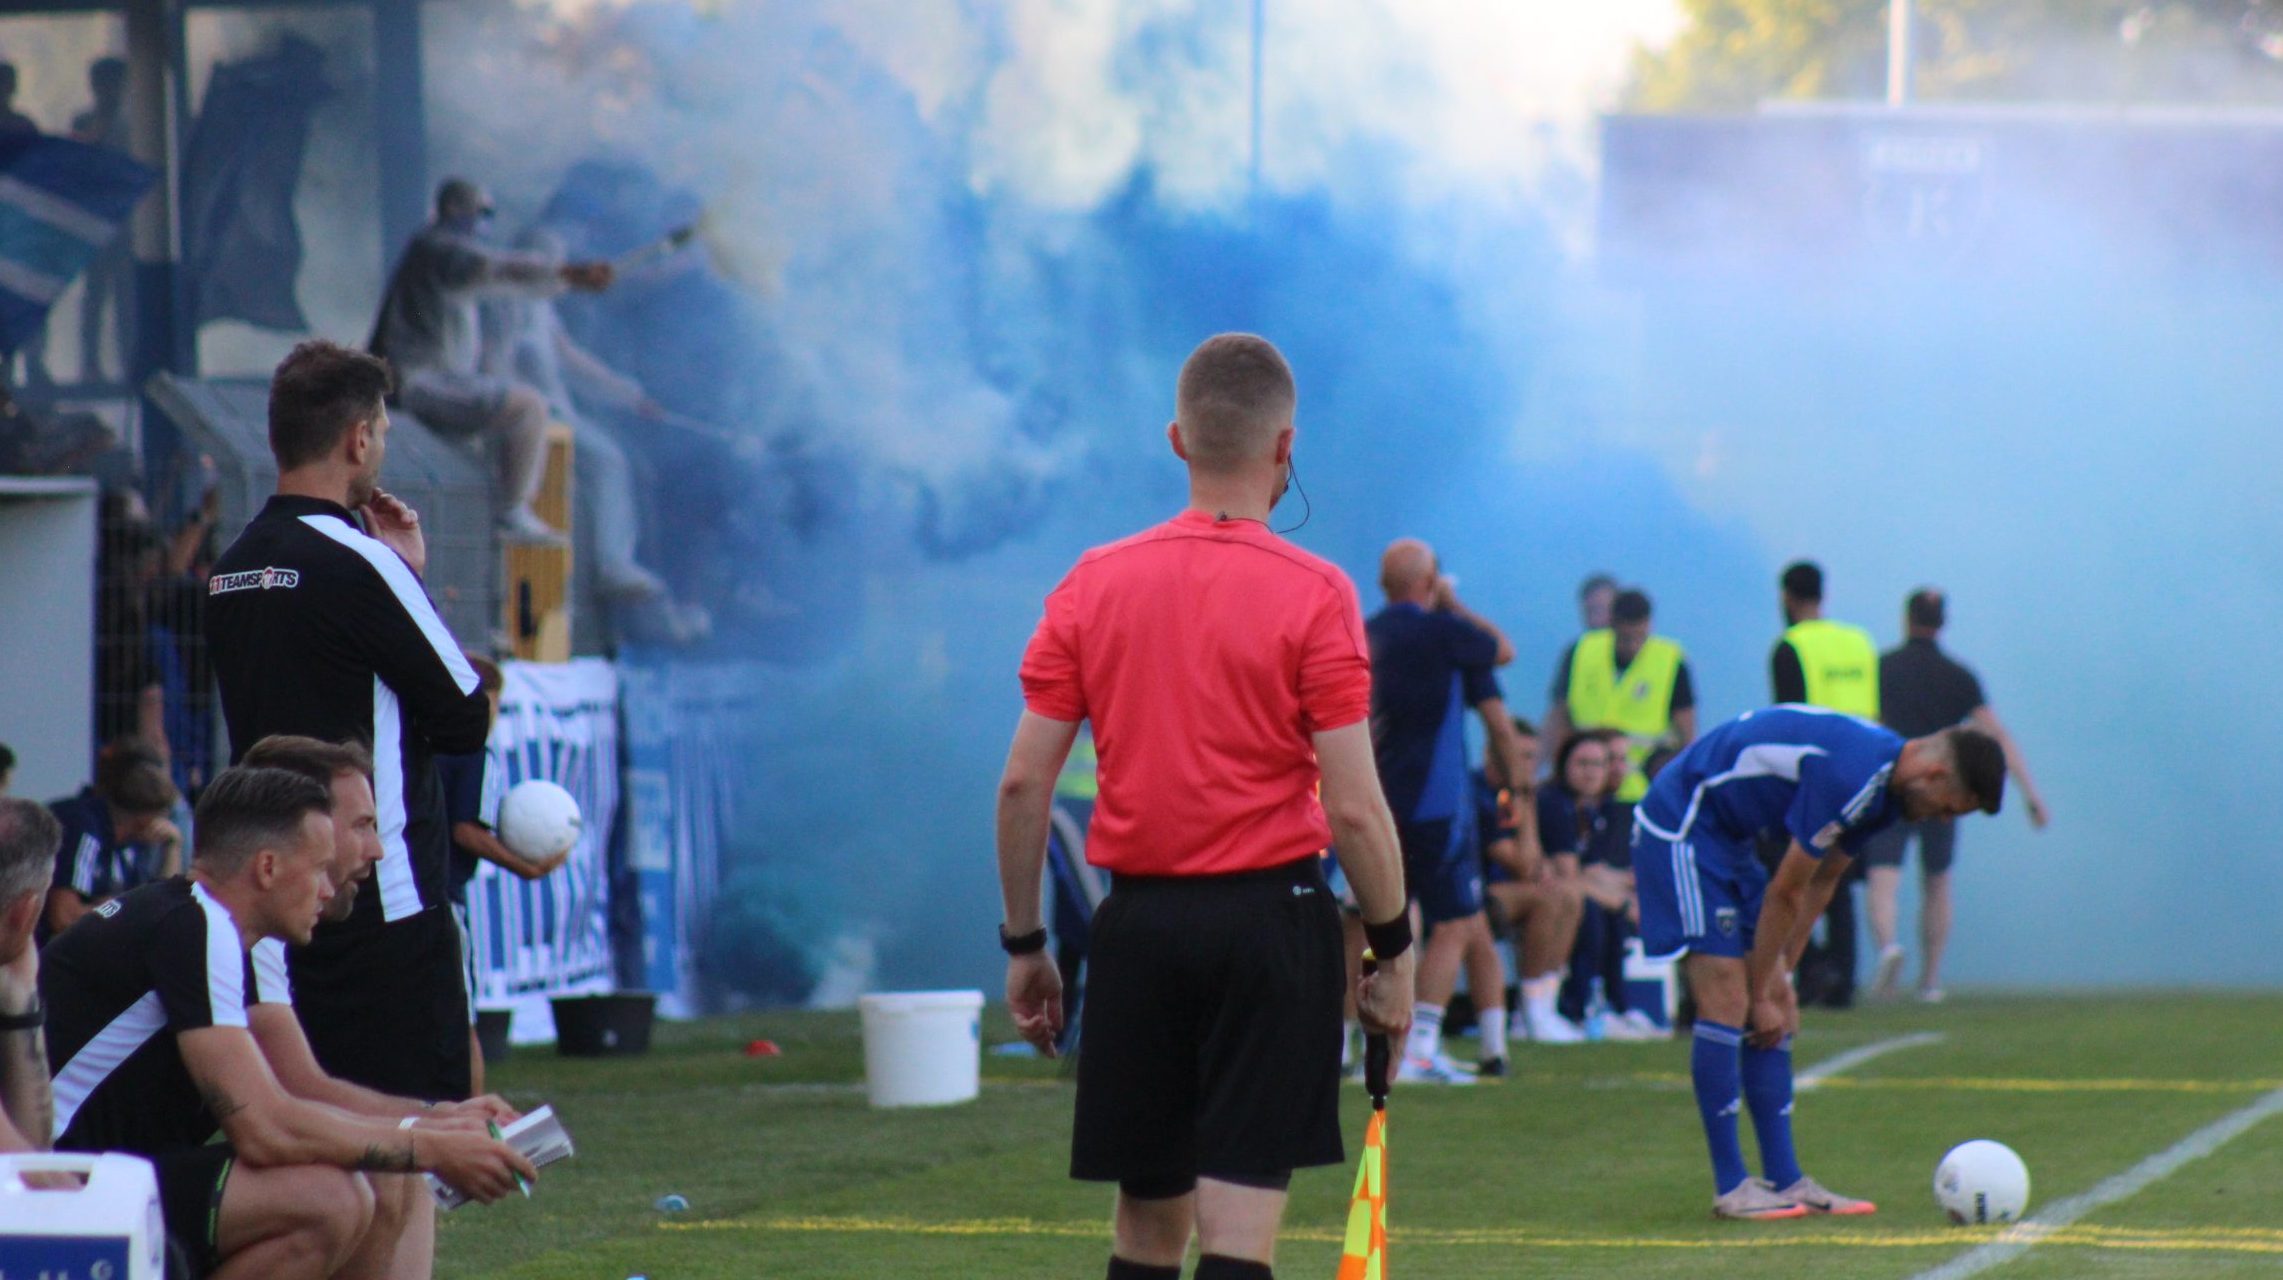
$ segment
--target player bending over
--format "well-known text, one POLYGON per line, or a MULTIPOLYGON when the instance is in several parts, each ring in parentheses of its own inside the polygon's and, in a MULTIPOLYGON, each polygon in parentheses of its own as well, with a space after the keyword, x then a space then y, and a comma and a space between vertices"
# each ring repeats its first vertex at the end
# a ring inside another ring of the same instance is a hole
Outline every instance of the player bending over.
POLYGON ((1908 741, 1871 722, 1813 707, 1789 704, 1740 716, 1694 742, 1662 771, 1635 813, 1634 854, 1644 948, 1653 956, 1686 955, 1685 972, 1697 1002, 1691 1072, 1713 1167, 1716 1216, 1739 1219, 1870 1214, 1876 1205, 1830 1192, 1802 1171, 1793 1145, 1791 1040, 1800 1020, 1789 975, 1809 934, 1864 841, 1893 822, 1999 811, 2005 780, 2004 754, 1992 737, 1960 727, 1908 741), (1762 1155, 1764 1179, 1749 1178, 1740 1147, 1738 1114, 1748 1104, 1762 1155), (1781 829, 1791 841, 1772 878, 1753 854, 1756 833, 1781 829))

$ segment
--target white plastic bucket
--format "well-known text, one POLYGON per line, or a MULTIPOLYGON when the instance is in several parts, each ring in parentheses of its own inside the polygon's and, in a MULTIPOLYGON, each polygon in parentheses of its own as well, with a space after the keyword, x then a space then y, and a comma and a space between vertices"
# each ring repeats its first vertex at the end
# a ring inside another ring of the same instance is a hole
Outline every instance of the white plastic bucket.
POLYGON ((148 1162, 132 1155, 39 1154, 0 1155, 0 1276, 104 1276, 119 1280, 161 1280, 164 1270, 164 1235, 153 1170, 148 1162), (25 1186, 21 1175, 47 1172, 81 1174, 87 1181, 76 1189, 37 1189, 25 1186))
POLYGON ((981 991, 874 993, 859 998, 869 1098, 874 1107, 946 1105, 974 1099, 979 1093, 981 991))

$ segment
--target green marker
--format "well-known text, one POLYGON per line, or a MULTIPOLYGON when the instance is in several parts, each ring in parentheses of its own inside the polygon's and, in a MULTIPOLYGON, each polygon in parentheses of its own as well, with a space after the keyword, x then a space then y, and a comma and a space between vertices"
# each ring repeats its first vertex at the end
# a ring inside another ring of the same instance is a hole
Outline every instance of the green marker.
MULTIPOLYGON (((531 1198, 531 1184, 519 1171, 514 1174, 516 1183, 524 1198, 531 1198)), ((496 1122, 487 1118, 487 1129, 491 1137, 495 1140, 505 1142, 504 1135, 496 1122)))

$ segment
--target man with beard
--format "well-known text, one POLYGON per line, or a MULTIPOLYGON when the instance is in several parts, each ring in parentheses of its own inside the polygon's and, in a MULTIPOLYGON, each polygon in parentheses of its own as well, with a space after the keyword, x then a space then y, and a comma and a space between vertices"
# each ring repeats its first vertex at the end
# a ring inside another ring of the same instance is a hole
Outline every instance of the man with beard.
POLYGON ((371 744, 381 858, 345 920, 327 922, 289 958, 296 1005, 318 1061, 329 1074, 384 1093, 433 1101, 465 1098, 470 1090, 466 1003, 458 931, 448 907, 449 835, 434 755, 481 750, 488 734, 490 709, 475 673, 421 585, 426 547, 416 512, 377 486, 387 441, 389 370, 379 359, 321 341, 298 346, 279 367, 270 392, 270 437, 279 472, 277 492, 220 560, 210 581, 209 638, 234 754, 275 733, 371 744))

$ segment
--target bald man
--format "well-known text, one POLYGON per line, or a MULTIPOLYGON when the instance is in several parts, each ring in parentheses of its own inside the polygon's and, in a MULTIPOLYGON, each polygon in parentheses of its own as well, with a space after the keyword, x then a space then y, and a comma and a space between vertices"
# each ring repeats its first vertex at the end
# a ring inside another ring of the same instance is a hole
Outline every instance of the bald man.
POLYGON ((1267 1280, 1292 1170, 1344 1161, 1338 1122, 1339 1035, 1344 984, 1341 924, 1317 854, 1333 845, 1383 964, 1354 988, 1361 1017, 1372 1031, 1398 1035, 1408 1020, 1414 958, 1393 822, 1379 789, 1369 737, 1370 671, 1355 588, 1338 568, 1280 540, 1265 521, 1289 482, 1296 389, 1282 354, 1259 336, 1226 333, 1203 342, 1182 367, 1168 443, 1189 470, 1189 507, 1170 521, 1084 555, 1051 595, 1020 667, 1025 703, 998 792, 997 833, 1009 1007, 1024 1038, 1051 1056, 1063 1021, 1060 973, 1046 951, 1040 887, 1054 786, 1083 721, 1091 725, 1101 768, 1084 857, 1113 873, 1113 887, 1093 919, 1072 1142, 1072 1177, 1118 1183, 1110 1280, 1176 1280, 1193 1235, 1200 1251, 1195 1280, 1267 1280))
MULTIPOLYGON (((1474 1078, 1442 1052, 1440 1039, 1444 1012, 1470 941, 1488 941, 1480 865, 1474 855, 1473 812, 1463 713, 1470 706, 1483 718, 1487 742, 1503 768, 1513 762, 1513 728, 1492 670, 1513 660, 1513 648, 1500 631, 1462 605, 1430 546, 1414 538, 1391 543, 1381 558, 1381 584, 1388 603, 1366 623, 1372 662, 1372 737, 1381 784, 1396 818, 1408 885, 1426 931, 1412 1031, 1397 1077, 1399 1082, 1465 1084, 1474 1078)), ((1477 1002, 1498 1025, 1485 1053, 1504 1041, 1503 983, 1497 995, 1478 993, 1477 1002)))

